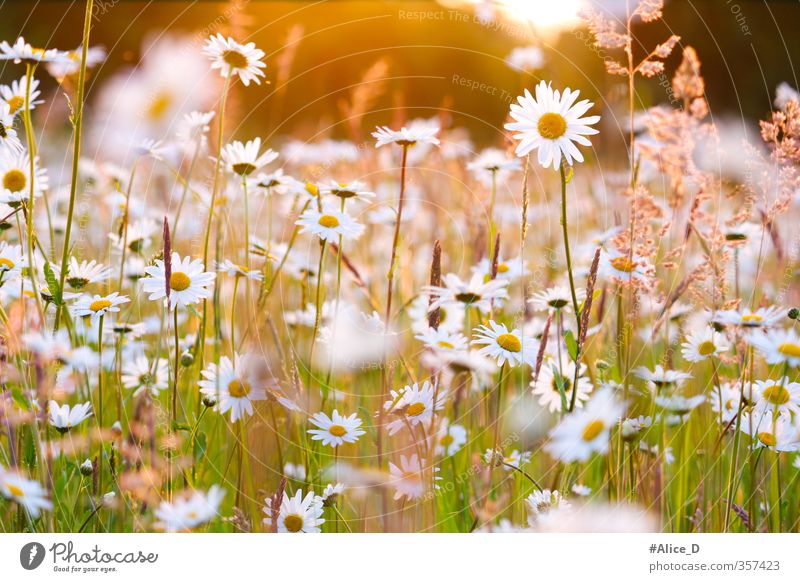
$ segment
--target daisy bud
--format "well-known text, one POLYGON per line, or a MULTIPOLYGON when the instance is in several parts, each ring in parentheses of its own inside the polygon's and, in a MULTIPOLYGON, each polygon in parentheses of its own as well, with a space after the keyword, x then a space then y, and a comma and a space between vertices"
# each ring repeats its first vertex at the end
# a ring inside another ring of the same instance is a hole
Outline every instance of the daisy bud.
POLYGON ((793 308, 789 310, 788 314, 787 314, 790 319, 794 320, 798 320, 800 317, 800 309, 796 308, 793 308))
POLYGON ((215 397, 211 396, 204 396, 202 401, 203 405, 209 408, 214 407, 217 403, 217 401, 215 397))
POLYGON ((606 360, 598 359, 595 364, 597 369, 603 371, 607 370, 611 367, 609 363, 606 360))
POLYGON ((91 460, 87 459, 80 465, 80 473, 84 476, 91 476, 94 469, 91 460))
POLYGON ((180 358, 180 362, 183 367, 190 367, 194 362, 194 356, 188 349, 181 354, 180 358))
POLYGON ((122 427, 120 422, 119 421, 115 421, 111 427, 111 431, 112 435, 116 438, 120 438, 122 435, 122 427))

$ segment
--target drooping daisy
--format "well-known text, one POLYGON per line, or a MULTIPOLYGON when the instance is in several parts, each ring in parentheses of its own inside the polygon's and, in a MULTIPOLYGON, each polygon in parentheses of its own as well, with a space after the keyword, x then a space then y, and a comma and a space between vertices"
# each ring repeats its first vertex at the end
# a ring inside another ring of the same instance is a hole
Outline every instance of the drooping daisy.
POLYGON ((330 418, 323 412, 319 412, 313 415, 308 421, 319 429, 311 429, 307 432, 312 435, 312 440, 319 440, 325 446, 330 446, 334 448, 345 443, 351 443, 356 442, 361 435, 366 433, 361 427, 362 422, 358 417, 356 413, 346 416, 339 414, 337 410, 334 410, 330 418))
POLYGON ((769 330, 764 333, 758 332, 752 332, 746 336, 747 342, 753 346, 763 354, 766 362, 769 364, 778 364, 785 363, 792 367, 800 366, 800 337, 793 327, 788 329, 777 329, 769 330))
POLYGON ((726 352, 730 347, 730 345, 721 334, 717 332, 710 327, 706 327, 702 329, 689 334, 682 346, 682 354, 684 359, 690 362, 698 362, 706 360, 712 357, 726 352))
MULTIPOLYGON (((102 263, 98 263, 94 260, 88 261, 84 260, 79 263, 75 257, 70 257, 68 265, 68 271, 65 280, 68 285, 75 290, 79 290, 90 284, 102 282, 108 280, 112 275, 114 271, 111 267, 106 267, 102 263)), ((57 265, 53 270, 60 271, 57 265)))
POLYGON ((51 400, 48 405, 49 423, 62 434, 67 432, 88 418, 93 415, 92 406, 90 402, 79 404, 71 408, 67 403, 59 407, 57 402, 51 400))
POLYGON ((394 143, 404 147, 409 147, 420 143, 434 145, 439 145, 439 140, 435 137, 439 130, 438 126, 422 123, 414 123, 407 127, 403 127, 399 130, 393 130, 385 126, 378 126, 372 135, 376 140, 376 147, 380 147, 394 143))
MULTIPOLYGON (((0 99, 8 105, 11 116, 22 113, 25 107, 27 87, 27 76, 23 75, 21 79, 13 81, 10 85, 0 85, 0 99)), ((41 93, 38 89, 39 83, 38 79, 32 78, 31 80, 29 102, 30 110, 35 109, 35 106, 45 101, 37 100, 41 93)))
MULTIPOLYGON (((436 475, 439 471, 439 467, 423 467, 417 454, 412 454, 409 458, 404 455, 400 455, 399 466, 389 461, 389 469, 391 476, 391 483, 395 489, 394 499, 398 500, 404 497, 410 501, 422 497, 426 489, 426 483, 431 483, 431 477, 425 475, 426 471, 433 474, 433 480, 436 481, 442 479, 436 475)), ((438 485, 433 486, 438 489, 438 485)))
POLYGON ((528 517, 528 522, 532 527, 539 520, 552 511, 556 511, 560 509, 568 509, 570 505, 557 490, 552 490, 546 489, 542 491, 535 491, 528 496, 525 501, 528 517))
POLYGON ((429 327, 414 337, 423 342, 426 348, 437 351, 452 352, 460 352, 466 350, 468 346, 467 339, 462 333, 450 331, 442 327, 436 329, 429 327))
POLYGON ((129 302, 130 298, 126 296, 119 296, 118 291, 106 296, 96 295, 92 296, 84 295, 75 302, 71 308, 73 314, 77 317, 89 317, 94 321, 110 312, 120 312, 119 305, 129 302))
POLYGON ((524 337, 519 329, 510 330, 503 324, 498 324, 491 319, 488 326, 482 325, 475 329, 475 339, 471 343, 484 346, 479 349, 479 353, 497 360, 498 366, 502 366, 507 362, 511 368, 523 364, 534 365, 538 348, 536 341, 531 338, 524 337))
POLYGON ((134 396, 138 395, 145 390, 149 390, 152 396, 157 397, 160 392, 168 387, 169 375, 169 364, 167 360, 160 358, 153 362, 143 355, 141 355, 130 360, 122 366, 121 377, 122 385, 127 389, 135 390, 134 396))
POLYGON ((47 492, 38 481, 27 479, 19 473, 12 470, 7 470, 0 464, 0 492, 4 497, 17 503, 23 507, 34 520, 39 517, 42 509, 51 510, 53 506, 51 502, 47 497, 47 492))
MULTIPOLYGON (((537 309, 544 311, 556 310, 571 311, 573 305, 571 292, 568 286, 554 286, 542 291, 535 293, 528 301, 537 309)), ((577 288, 576 294, 579 305, 585 298, 585 289, 577 288)))
POLYGON ((800 383, 791 381, 788 377, 783 377, 776 379, 769 379, 761 381, 756 381, 758 397, 755 402, 755 409, 760 412, 768 410, 772 411, 774 415, 784 415, 788 416, 800 414, 800 383))
POLYGON ((242 83, 247 87, 252 80, 256 85, 262 81, 258 78, 266 76, 262 69, 267 67, 261 60, 266 54, 251 42, 243 45, 229 37, 226 39, 219 33, 208 39, 202 51, 204 55, 212 59, 212 69, 219 69, 222 77, 238 76, 242 83))
POLYGON ((484 454, 484 462, 490 465, 500 465, 505 471, 510 472, 515 468, 518 469, 531 462, 532 453, 528 451, 521 451, 514 449, 507 455, 499 450, 494 451, 491 449, 487 449, 484 454))
POLYGON ((588 99, 575 103, 580 92, 566 89, 563 94, 541 81, 535 90, 535 99, 526 88, 524 96, 517 97, 518 104, 511 104, 510 113, 515 122, 506 124, 505 128, 516 132, 513 137, 520 141, 516 149, 516 156, 523 157, 538 148, 538 161, 545 168, 551 166, 555 169, 559 168, 563 156, 570 166, 574 161, 583 162, 583 156, 573 142, 590 147, 590 141, 584 136, 599 133, 596 129, 590 127, 600 120, 599 116, 582 117, 593 104, 588 99))
MULTIPOLYGON (((326 520, 322 518, 323 510, 323 499, 310 490, 303 498, 303 491, 299 488, 292 497, 286 492, 284 492, 277 519, 277 532, 282 533, 320 533, 320 527, 326 520)), ((271 526, 272 519, 271 500, 266 498, 263 510, 269 517, 265 518, 264 522, 271 526)))
POLYGON ((266 391, 256 376, 248 356, 235 354, 233 363, 227 356, 221 356, 219 364, 211 363, 201 373, 204 379, 198 382, 201 394, 215 398, 216 402, 214 409, 223 415, 230 410, 232 423, 253 414, 253 401, 265 400, 267 396, 266 391))
POLYGON ((181 119, 176 130, 176 137, 180 142, 187 143, 192 143, 202 148, 205 144, 207 140, 206 136, 210 129, 210 124, 215 115, 214 111, 205 112, 193 111, 184 115, 181 119))
POLYGON ((612 390, 607 388, 602 388, 596 392, 584 408, 575 410, 563 418, 559 424, 551 431, 549 440, 544 449, 555 458, 565 463, 588 460, 593 452, 604 454, 608 449, 611 429, 618 420, 624 408, 617 400, 612 390))
POLYGON ((262 168, 276 159, 279 154, 271 149, 267 149, 263 154, 260 154, 261 144, 261 139, 258 137, 243 144, 238 140, 224 146, 221 153, 223 161, 228 171, 241 176, 247 176, 256 171, 262 168))
MULTIPOLYGON (((17 153, 6 148, 0 148, 0 202, 11 205, 18 204, 29 199, 31 183, 30 161, 27 153, 17 153)), ((48 180, 46 169, 39 167, 39 158, 34 156, 34 197, 39 197, 48 188, 48 180)))
POLYGON ((406 386, 399 391, 392 390, 390 394, 392 398, 384 403, 384 409, 390 413, 401 417, 390 422, 387 428, 388 433, 392 435, 408 425, 413 427, 421 423, 427 423, 432 417, 434 412, 442 409, 447 395, 442 389, 437 393, 435 388, 429 381, 425 381, 421 386, 416 383, 406 386))
POLYGON ((10 45, 7 41, 0 42, 0 60, 13 60, 17 65, 23 61, 32 63, 51 62, 63 62, 68 60, 68 56, 66 52, 53 49, 44 50, 46 49, 35 48, 29 43, 25 42, 24 37, 18 37, 14 44, 10 45))
POLYGON ((140 279, 143 291, 149 294, 149 300, 157 300, 164 298, 170 309, 187 306, 198 302, 211 296, 215 273, 204 271, 202 261, 198 259, 193 260, 189 257, 181 258, 178 252, 172 253, 171 270, 169 281, 170 296, 167 303, 167 285, 164 261, 160 259, 156 260, 154 265, 145 268, 145 272, 148 276, 140 279))
POLYGON ((340 235, 344 240, 355 240, 363 234, 365 227, 347 214, 331 207, 323 207, 321 212, 313 208, 307 209, 295 223, 301 227, 301 232, 309 232, 318 236, 325 241, 338 243, 340 235))
POLYGON ((366 186, 361 182, 356 180, 351 182, 345 182, 331 181, 326 184, 324 183, 319 185, 319 194, 326 196, 332 196, 344 200, 351 200, 355 201, 366 202, 375 197, 375 193, 366 189, 366 186))
POLYGON ((158 529, 170 532, 188 531, 200 526, 216 518, 219 514, 219 507, 226 492, 218 485, 212 485, 208 492, 193 490, 177 497, 173 502, 162 500, 159 506, 154 512, 159 521, 153 525, 158 529))
POLYGON ((459 451, 467 442, 467 430, 463 425, 457 424, 451 424, 445 419, 442 423, 436 436, 436 440, 435 451, 436 455, 448 457, 453 455, 459 451))
POLYGON ((491 309, 493 300, 508 298, 508 280, 496 279, 485 282, 480 274, 473 274, 468 282, 464 282, 456 274, 450 273, 444 276, 444 286, 427 286, 422 289, 433 296, 434 300, 430 307, 431 310, 455 304, 465 307, 474 307, 487 314, 491 309))
MULTIPOLYGON (((570 359, 564 357, 559 368, 557 360, 546 360, 542 365, 535 383, 531 382, 532 394, 539 397, 539 405, 553 413, 562 410, 562 403, 559 385, 563 388, 568 404, 572 402, 572 397, 575 369, 575 363, 570 359)), ((575 408, 580 408, 589 398, 593 388, 591 381, 585 374, 587 369, 585 364, 581 364, 578 379, 578 391, 575 397, 575 408)))
POLYGON ((753 311, 747 308, 741 311, 733 310, 725 310, 717 312, 714 317, 713 321, 722 325, 728 325, 746 328, 769 327, 777 323, 785 314, 785 310, 781 310, 773 306, 768 307, 762 307, 753 311))
POLYGON ((326 485, 321 496, 322 501, 324 506, 328 506, 332 505, 335 501, 345 490, 345 486, 341 483, 331 484, 330 483, 326 485))

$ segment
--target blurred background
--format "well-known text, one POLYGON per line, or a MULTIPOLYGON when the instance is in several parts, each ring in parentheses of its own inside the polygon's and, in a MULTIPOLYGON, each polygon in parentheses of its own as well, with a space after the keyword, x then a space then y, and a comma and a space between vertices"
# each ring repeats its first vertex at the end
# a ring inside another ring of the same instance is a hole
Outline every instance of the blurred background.
MULTIPOLYGON (((89 100, 96 99, 105 81, 139 63, 154 44, 162 43, 149 65, 191 91, 206 91, 198 85, 218 82, 214 76, 195 71, 171 57, 190 52, 198 53, 207 35, 218 32, 253 41, 266 52, 268 86, 238 92, 236 106, 243 115, 242 136, 290 134, 301 139, 358 138, 360 129, 414 117, 442 116, 443 122, 466 127, 477 145, 498 141, 510 99, 542 78, 573 87, 604 105, 605 113, 621 110, 625 80, 605 74, 603 58, 574 16, 583 5, 591 4, 624 21, 626 0, 533 0, 409 2, 367 1, 284 2, 259 0, 220 2, 96 0, 91 45, 104 45, 109 58, 92 72, 89 100), (505 62, 513 49, 533 44, 544 50, 544 61, 536 70, 520 72, 505 62), (349 109, 356 86, 367 104, 363 111, 349 109), (259 105, 258 114, 245 115, 259 105)), ((795 32, 800 6, 796 1, 730 0, 670 0, 666 5, 663 21, 635 26, 640 56, 673 33, 682 36, 681 45, 694 45, 701 58, 714 120, 731 118, 754 130, 771 108, 775 87, 783 81, 797 87, 793 57, 800 56, 800 36, 795 32)), ((21 34, 38 46, 73 50, 80 42, 84 3, 77 1, 7 1, 0 2, 0 38, 12 41, 21 34)), ((665 87, 680 59, 679 49, 667 61, 667 78, 636 81, 641 107, 668 101, 665 87)), ((7 83, 19 76, 19 67, 1 65, 0 81, 7 83)), ((43 88, 53 90, 56 83, 42 74, 43 88)), ((156 109, 160 102, 151 93, 147 106, 156 109)))

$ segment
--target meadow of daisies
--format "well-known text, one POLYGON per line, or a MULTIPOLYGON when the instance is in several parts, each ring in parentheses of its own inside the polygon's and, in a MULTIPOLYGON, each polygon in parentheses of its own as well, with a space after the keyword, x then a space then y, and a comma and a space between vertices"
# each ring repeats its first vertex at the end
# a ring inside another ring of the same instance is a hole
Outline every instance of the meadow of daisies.
POLYGON ((77 50, 35 47, 21 37, 0 42, 0 447, 0 529, 5 532, 474 532, 551 531, 788 532, 800 529, 800 401, 796 218, 800 180, 800 95, 788 84, 776 88, 775 103, 765 105, 759 147, 742 146, 739 179, 696 161, 718 136, 705 96, 701 57, 675 35, 634 59, 632 28, 661 18, 660 0, 634 1, 620 23, 589 10, 584 23, 611 76, 628 97, 626 110, 611 112, 585 98, 588 88, 559 86, 534 74, 548 55, 538 46, 519 47, 508 58, 525 87, 510 105, 498 142, 482 150, 445 115, 417 119, 402 110, 377 128, 359 127, 358 113, 370 109, 381 67, 368 71, 346 107, 352 139, 254 135, 249 116, 270 114, 268 97, 254 113, 233 106, 239 96, 286 80, 291 50, 273 61, 247 39, 215 34, 193 45, 165 35, 148 47, 139 63, 86 90, 107 54, 91 42, 91 1, 77 50), (670 99, 648 108, 638 107, 637 84, 660 74, 669 79, 670 99), (627 147, 611 160, 595 147, 605 131, 624 134, 627 147), (668 56, 678 55, 679 67, 665 67, 668 56))

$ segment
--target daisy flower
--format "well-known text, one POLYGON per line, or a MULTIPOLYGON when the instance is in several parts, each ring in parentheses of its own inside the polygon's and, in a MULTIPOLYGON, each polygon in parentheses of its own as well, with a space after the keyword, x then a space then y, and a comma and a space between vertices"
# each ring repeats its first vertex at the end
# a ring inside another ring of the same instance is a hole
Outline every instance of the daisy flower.
POLYGON ((511 471, 515 468, 519 469, 523 465, 527 464, 531 461, 532 453, 528 451, 521 452, 515 448, 510 454, 506 455, 501 451, 497 450, 487 449, 484 454, 484 462, 491 466, 496 465, 502 466, 505 471, 511 471))
POLYGON ((362 422, 355 413, 346 417, 339 414, 337 410, 334 410, 330 418, 323 412, 319 412, 314 415, 308 420, 319 429, 309 429, 307 432, 312 435, 312 440, 320 440, 324 446, 330 446, 334 448, 345 443, 351 443, 356 442, 361 435, 366 433, 361 427, 362 422))
POLYGON ((791 452, 799 450, 800 446, 798 430, 787 416, 775 417, 771 410, 755 411, 757 410, 743 412, 741 421, 740 430, 752 438, 752 445, 754 449, 765 447, 778 451, 791 452))
POLYGON ((83 404, 78 404, 71 409, 67 403, 59 407, 57 402, 51 400, 48 405, 49 423, 61 433, 65 433, 88 418, 93 415, 91 402, 87 402, 83 404))
POLYGON ((243 144, 238 140, 224 146, 221 153, 222 159, 228 171, 241 176, 247 176, 256 171, 262 168, 276 159, 279 154, 271 149, 267 149, 263 154, 259 154, 261 147, 261 141, 258 137, 243 144))
POLYGON ((143 291, 149 294, 149 299, 154 301, 165 297, 165 303, 172 309, 183 307, 196 303, 211 296, 215 273, 204 272, 202 261, 198 259, 193 260, 189 257, 181 258, 177 252, 173 252, 172 257, 169 284, 170 295, 167 301, 167 284, 164 261, 160 259, 155 260, 155 264, 145 268, 145 272, 148 276, 140 279, 143 291))
POLYGON ((366 189, 365 185, 359 181, 343 182, 332 181, 327 184, 321 184, 319 187, 319 193, 322 195, 334 196, 342 200, 351 200, 365 202, 376 197, 375 193, 366 189))
POLYGON ((625 283, 635 282, 641 284, 648 285, 652 272, 652 268, 644 258, 635 254, 631 257, 614 249, 601 251, 599 267, 599 273, 603 278, 615 280, 625 283))
POLYGON ((392 390, 390 394, 392 398, 384 403, 384 409, 388 412, 400 415, 399 419, 390 422, 387 428, 389 435, 393 435, 408 424, 413 427, 421 423, 425 423, 433 417, 434 412, 443 409, 446 393, 440 391, 437 395, 435 388, 429 381, 425 381, 421 387, 416 383, 409 385, 398 391, 392 390), (434 397, 436 397, 436 402, 434 408, 434 397))
POLYGON ((676 386, 680 387, 686 380, 692 378, 691 374, 674 370, 666 369, 659 364, 654 367, 652 371, 644 366, 640 366, 632 370, 633 375, 652 384, 659 389, 671 386, 676 386))
POLYGON ((544 53, 541 47, 534 45, 523 47, 518 47, 513 49, 506 58, 505 62, 512 68, 522 72, 534 71, 543 67, 545 62, 544 53))
POLYGON ((238 265, 227 259, 217 266, 217 270, 229 276, 245 278, 252 281, 260 281, 263 279, 263 275, 259 270, 253 269, 249 270, 245 267, 238 265))
POLYGON ((146 356, 142 355, 130 360, 122 366, 121 377, 122 384, 126 389, 135 390, 134 395, 135 396, 148 389, 152 396, 157 397, 160 392, 168 387, 169 375, 169 364, 167 360, 160 358, 153 364, 146 356))
POLYGON ((785 316, 785 310, 781 310, 773 306, 758 308, 755 312, 749 309, 745 309, 741 312, 736 310, 725 310, 717 312, 714 317, 713 321, 722 325, 727 325, 747 328, 770 327, 776 323, 785 316))
MULTIPOLYGON (((96 262, 95 260, 78 262, 75 257, 70 257, 68 265, 68 271, 65 280, 70 287, 76 290, 79 290, 92 283, 99 283, 108 280, 114 272, 112 268, 96 262)), ((54 269, 59 274, 59 268, 57 265, 54 269)))
MULTIPOLYGON (((0 99, 8 105, 10 114, 13 116, 21 113, 24 109, 26 99, 27 85, 27 75, 23 75, 21 79, 13 81, 10 85, 0 85, 0 99)), ((31 80, 29 102, 29 110, 34 110, 36 105, 44 103, 45 102, 37 99, 41 94, 38 89, 39 83, 38 79, 32 78, 31 80)))
POLYGON ((720 385, 718 390, 713 390, 710 395, 710 401, 711 407, 715 414, 715 417, 723 426, 728 424, 736 415, 739 409, 740 399, 741 395, 739 389, 732 387, 728 382, 720 385))
POLYGON ((499 366, 503 366, 507 361, 510 367, 523 364, 534 365, 538 348, 535 340, 523 336, 521 331, 517 329, 510 330, 503 324, 498 324, 491 319, 488 326, 482 325, 474 329, 476 338, 471 343, 485 346, 479 349, 480 354, 496 359, 499 366))
POLYGON ((800 383, 791 381, 788 377, 783 377, 778 379, 769 379, 761 381, 756 381, 756 389, 758 396, 755 401, 755 410, 761 412, 768 410, 776 414, 790 416, 794 414, 800 414, 800 383))
POLYGON ((710 327, 706 327, 701 330, 696 331, 687 335, 686 341, 682 344, 682 355, 685 360, 691 362, 698 362, 706 360, 716 355, 724 353, 730 348, 730 344, 726 341, 724 337, 710 327))
POLYGON ((591 488, 582 484, 574 483, 571 489, 572 493, 581 497, 588 497, 592 492, 591 488))
POLYGON ((23 37, 18 37, 14 44, 10 45, 7 41, 0 42, 0 60, 13 60, 17 65, 23 61, 33 63, 64 62, 69 59, 67 53, 54 49, 46 50, 32 47, 32 45, 26 42, 23 37))
POLYGON ((413 123, 407 127, 403 127, 399 130, 393 130, 386 126, 378 126, 372 135, 376 140, 376 146, 377 148, 394 143, 404 147, 408 147, 413 146, 419 143, 434 145, 439 145, 439 141, 435 136, 439 131, 439 127, 426 123, 413 123))
POLYGON ((10 106, 6 103, 0 103, 0 145, 13 152, 20 152, 23 147, 17 136, 17 133, 13 126, 14 122, 14 117, 10 110, 10 106))
POLYGON ((435 445, 435 455, 449 457, 458 452, 467 443, 467 430, 463 425, 457 424, 451 424, 445 419, 442 423, 436 436, 435 445))
POLYGON ((293 195, 297 195, 307 198, 315 199, 317 195, 311 193, 308 188, 306 183, 300 181, 290 175, 284 174, 283 169, 279 168, 270 173, 260 173, 256 176, 248 180, 248 188, 268 194, 293 195))
MULTIPOLYGON (((525 261, 519 257, 504 259, 498 256, 497 272, 496 279, 500 279, 512 281, 529 274, 525 261)), ((492 268, 492 262, 487 258, 483 258, 479 263, 471 268, 471 272, 479 274, 486 280, 490 280, 492 268)))
POLYGON ((266 76, 262 69, 267 67, 261 60, 265 55, 263 51, 256 48, 255 44, 251 42, 243 45, 228 37, 227 39, 218 33, 207 40, 202 52, 212 60, 212 69, 219 69, 223 78, 238 76, 242 83, 247 87, 252 80, 256 85, 262 81, 258 78, 266 76))
POLYGON ((487 148, 480 153, 475 159, 467 164, 467 169, 471 171, 478 180, 485 185, 489 186, 498 181, 502 181, 510 174, 521 169, 521 164, 519 160, 515 158, 508 158, 505 151, 495 148, 487 148))
POLYGON ((584 146, 591 146, 590 140, 583 136, 599 133, 596 129, 590 127, 600 120, 599 116, 582 117, 594 103, 585 100, 575 103, 580 91, 566 89, 563 95, 542 80, 535 90, 535 99, 526 88, 524 96, 518 97, 518 104, 511 104, 510 113, 515 122, 506 124, 505 128, 516 132, 513 137, 520 141, 516 149, 516 155, 522 158, 538 148, 538 161, 545 168, 551 166, 555 169, 559 168, 563 156, 571 166, 574 160, 582 163, 584 159, 574 142, 584 146))
POLYGON ((163 500, 154 512, 159 521, 153 525, 158 529, 170 532, 187 531, 200 526, 216 518, 219 514, 219 507, 226 493, 219 485, 212 485, 207 493, 195 490, 180 496, 172 502, 163 500))
POLYGON ((462 333, 450 331, 441 327, 437 329, 429 327, 422 332, 415 335, 415 338, 423 342, 426 348, 437 351, 454 352, 460 352, 466 350, 468 346, 467 339, 462 333))
MULTIPOLYGON (((30 160, 27 153, 23 152, 17 153, 7 148, 0 148, 0 202, 12 205, 28 200, 30 193, 31 174, 30 169, 30 160)), ((34 196, 39 198, 48 186, 48 177, 45 169, 39 167, 39 158, 34 156, 34 196)))
MULTIPOLYGON (((389 469, 391 477, 391 483, 395 489, 394 499, 398 500, 404 497, 410 501, 420 498, 424 494, 426 487, 425 483, 430 481, 430 476, 426 479, 424 475, 425 469, 432 472, 434 476, 432 480, 436 481, 442 479, 435 474, 439 471, 439 467, 425 468, 421 464, 417 454, 412 454, 409 458, 404 455, 400 455, 399 466, 389 461, 389 469)), ((438 485, 433 486, 438 490, 438 485)))
POLYGON ((746 336, 747 342, 758 350, 764 355, 765 361, 769 364, 778 364, 785 363, 792 367, 800 366, 800 337, 793 327, 788 329, 779 329, 769 330, 764 333, 756 332, 752 332, 746 336))
POLYGON ((4 497, 21 505, 28 513, 34 519, 38 518, 42 509, 51 510, 53 506, 47 497, 47 493, 38 481, 27 479, 20 474, 14 471, 7 470, 0 465, 0 492, 4 497))
POLYGON ((679 394, 674 394, 668 396, 660 395, 655 397, 655 404, 669 412, 673 413, 679 417, 683 417, 702 404, 706 401, 705 395, 686 396, 679 394))
MULTIPOLYGON (((47 72, 54 78, 60 82, 66 77, 78 74, 80 70, 82 57, 82 46, 79 46, 76 50, 67 52, 67 59, 48 62, 46 65, 47 72)), ((106 53, 104 47, 88 47, 86 57, 86 66, 88 70, 105 61, 106 53)))
MULTIPOLYGON (((320 526, 326 521, 322 518, 323 510, 323 500, 310 491, 303 497, 302 489, 296 491, 294 496, 289 496, 288 492, 284 492, 277 519, 277 532, 282 533, 320 533, 320 526)), ((271 499, 265 499, 265 506, 263 510, 269 517, 265 518, 264 522, 270 525, 272 520, 271 499)))
POLYGON ((473 274, 468 282, 464 282, 456 274, 450 273, 444 276, 444 286, 423 286, 423 291, 432 295, 434 300, 430 307, 430 310, 455 304, 465 307, 474 307, 487 314, 491 309, 493 300, 504 299, 508 297, 507 288, 509 281, 502 279, 496 279, 485 282, 480 274, 473 274))
POLYGON ((203 145, 207 139, 206 135, 210 129, 210 124, 215 115, 214 111, 205 112, 193 111, 184 115, 181 119, 176 130, 176 138, 182 142, 194 142, 203 145))
POLYGON ((324 506, 330 506, 334 502, 336 498, 342 494, 345 489, 345 485, 339 483, 334 484, 328 484, 323 491, 321 497, 324 506))
POLYGON ((538 520, 550 512, 560 509, 568 509, 570 505, 557 490, 552 491, 548 489, 541 491, 536 490, 525 499, 525 503, 528 515, 528 522, 531 526, 535 525, 538 520))
POLYGON ((366 228, 347 214, 331 207, 323 207, 321 212, 313 208, 308 208, 295 223, 301 227, 301 232, 309 232, 318 236, 324 241, 338 243, 340 235, 344 240, 357 240, 363 233, 366 228))
MULTIPOLYGON (((539 405, 553 413, 562 410, 562 402, 559 387, 559 382, 563 389, 568 403, 572 402, 572 395, 575 370, 575 363, 570 359, 562 358, 560 370, 557 361, 550 360, 543 362, 536 382, 531 381, 532 394, 539 397, 539 405)), ((578 379, 578 391, 575 397, 575 407, 580 408, 589 398, 593 388, 590 378, 585 377, 586 369, 585 364, 581 364, 578 379)))
POLYGON ((233 363, 227 356, 221 356, 219 364, 211 363, 201 373, 204 379, 198 382, 201 394, 215 398, 217 402, 213 408, 223 415, 230 410, 232 423, 253 414, 253 401, 265 400, 267 396, 265 388, 260 384, 248 362, 249 357, 235 354, 233 363))
POLYGON ((84 295, 75 302, 71 308, 73 314, 77 317, 90 317, 94 322, 110 312, 120 312, 119 305, 129 302, 130 298, 126 296, 119 296, 118 291, 106 296, 97 295, 91 296, 84 295))
POLYGON ((586 462, 594 452, 604 454, 608 451, 611 430, 618 420, 624 408, 617 400, 612 390, 608 388, 602 388, 596 392, 584 408, 575 410, 564 418, 550 433, 550 440, 543 448, 553 457, 565 463, 577 461, 586 462))
MULTIPOLYGON (((554 286, 542 291, 536 293, 528 300, 536 309, 544 311, 553 311, 558 310, 567 311, 571 311, 572 307, 572 297, 570 289, 565 286, 554 286)), ((585 290, 579 287, 576 291, 577 300, 579 304, 585 299, 585 290)))
POLYGON ((4 241, 0 241, 0 281, 10 278, 8 274, 13 274, 20 273, 22 269, 27 266, 27 261, 21 245, 10 245, 4 241))

